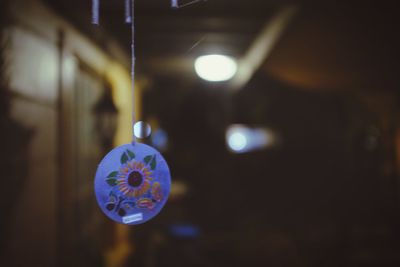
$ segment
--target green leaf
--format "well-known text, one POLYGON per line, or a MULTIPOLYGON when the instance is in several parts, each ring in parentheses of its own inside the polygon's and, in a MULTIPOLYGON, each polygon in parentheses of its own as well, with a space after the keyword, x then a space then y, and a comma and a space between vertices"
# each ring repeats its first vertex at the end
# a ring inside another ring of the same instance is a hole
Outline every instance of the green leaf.
POLYGON ((113 178, 117 177, 118 171, 114 171, 110 173, 107 177, 108 178, 113 178))
POLYGON ((149 155, 144 158, 144 162, 147 164, 149 164, 149 163, 151 160, 153 156, 151 155, 149 155))
POLYGON ((150 164, 151 169, 154 170, 156 167, 156 155, 149 155, 144 158, 144 161, 146 164, 150 164))
POLYGON ((154 157, 152 159, 150 166, 153 171, 156 167, 156 155, 154 155, 154 157))
POLYGON ((121 157, 120 162, 121 160, 121 164, 125 164, 129 159, 126 153, 124 152, 121 157))
POLYGON ((109 179, 107 179, 106 182, 111 186, 113 186, 117 185, 117 180, 113 178, 109 179))
POLYGON ((135 157, 135 155, 132 151, 128 150, 127 149, 127 153, 130 159, 134 159, 135 157))

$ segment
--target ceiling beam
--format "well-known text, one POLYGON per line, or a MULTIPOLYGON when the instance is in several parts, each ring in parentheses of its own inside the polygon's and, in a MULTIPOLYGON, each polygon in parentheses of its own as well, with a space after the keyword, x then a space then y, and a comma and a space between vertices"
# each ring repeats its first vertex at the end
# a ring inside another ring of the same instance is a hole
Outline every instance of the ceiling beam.
POLYGON ((245 54, 239 61, 238 67, 238 71, 231 83, 231 88, 235 90, 243 88, 250 80, 254 74, 266 60, 287 27, 299 9, 295 6, 291 5, 292 6, 286 6, 281 9, 268 21, 254 40, 245 54))

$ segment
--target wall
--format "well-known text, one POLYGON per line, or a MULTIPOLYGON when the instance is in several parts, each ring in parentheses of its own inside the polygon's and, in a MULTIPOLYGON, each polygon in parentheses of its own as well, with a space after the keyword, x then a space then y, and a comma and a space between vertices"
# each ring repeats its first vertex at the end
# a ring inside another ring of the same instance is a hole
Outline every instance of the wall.
MULTIPOLYGON (((33 137, 30 144, 26 149, 28 156, 28 174, 21 188, 20 198, 16 200, 16 208, 10 231, 9 258, 9 266, 55 266, 58 260, 64 261, 76 252, 73 247, 77 240, 76 227, 76 213, 77 196, 82 193, 84 201, 94 201, 90 187, 85 194, 80 188, 76 188, 77 182, 74 176, 77 172, 75 157, 80 149, 76 145, 76 122, 79 115, 75 109, 78 95, 76 81, 82 64, 88 66, 97 77, 101 77, 111 83, 114 101, 119 111, 115 144, 130 142, 131 100, 129 71, 126 67, 130 64, 113 58, 97 47, 88 37, 84 36, 39 1, 14 1, 13 12, 16 21, 9 31, 9 49, 10 83, 12 94, 11 116, 16 121, 33 130, 33 137)), ((98 210, 94 210, 89 223, 98 225, 97 230, 107 227, 113 234, 114 225, 107 224, 98 210)), ((102 250, 108 250, 111 256, 118 246, 117 241, 114 248, 107 245, 101 247, 102 250)), ((67 260, 79 262, 79 256, 75 255, 77 259, 67 260)), ((130 251, 129 244, 122 245, 130 251)), ((84 178, 90 182, 92 178, 84 178)), ((114 49, 120 49, 113 44, 114 49)), ((118 53, 123 54, 122 50, 118 53)))

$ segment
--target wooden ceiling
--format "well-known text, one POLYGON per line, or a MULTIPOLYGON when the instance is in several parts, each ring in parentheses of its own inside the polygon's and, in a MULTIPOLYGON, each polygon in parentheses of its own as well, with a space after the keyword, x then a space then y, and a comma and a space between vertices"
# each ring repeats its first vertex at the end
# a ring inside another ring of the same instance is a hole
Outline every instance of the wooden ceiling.
POLYGON ((290 84, 307 89, 322 90, 395 90, 400 88, 399 74, 400 70, 400 52, 399 17, 395 6, 383 3, 377 4, 366 1, 360 4, 348 2, 344 3, 319 4, 305 5, 284 36, 264 65, 264 71, 290 84))
MULTIPOLYGON (((170 9, 170 0, 136 0, 136 22, 137 32, 136 36, 138 71, 152 78, 160 77, 173 79, 196 80, 192 66, 195 56, 207 53, 220 52, 239 58, 243 56, 260 33, 264 24, 281 8, 292 3, 300 8, 294 20, 290 23, 281 39, 266 60, 262 68, 267 74, 296 87, 315 90, 384 89, 395 89, 399 87, 399 61, 398 21, 394 6, 370 1, 346 1, 340 4, 336 1, 322 1, 252 0, 241 1, 231 0, 208 0, 178 10, 170 9)), ((90 1, 72 0, 47 0, 60 12, 67 16, 82 30, 104 40, 113 35, 129 53, 130 33, 129 26, 123 24, 123 1, 102 0, 102 23, 99 29, 94 29, 90 24, 90 1)))

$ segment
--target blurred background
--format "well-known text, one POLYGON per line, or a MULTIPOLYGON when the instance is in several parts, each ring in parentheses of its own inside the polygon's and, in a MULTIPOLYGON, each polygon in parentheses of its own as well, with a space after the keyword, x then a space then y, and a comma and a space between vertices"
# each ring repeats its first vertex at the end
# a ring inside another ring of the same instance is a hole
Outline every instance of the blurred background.
POLYGON ((400 190, 400 65, 399 15, 394 1, 238 0, 207 0, 174 10, 169 0, 136 0, 136 32, 137 78, 134 104, 130 87, 130 26, 124 23, 124 0, 101 0, 100 26, 91 25, 90 0, 0 0, 0 158, 0 266, 22 266, 148 267, 165 266, 380 266, 400 266, 399 220, 400 190), (130 142, 132 134, 131 117, 133 107, 138 118, 152 126, 152 136, 140 140, 162 151, 170 166, 173 181, 170 199, 161 214, 147 224, 131 227, 115 224, 103 215, 95 202, 93 180, 97 165, 103 156, 115 146, 130 142))

